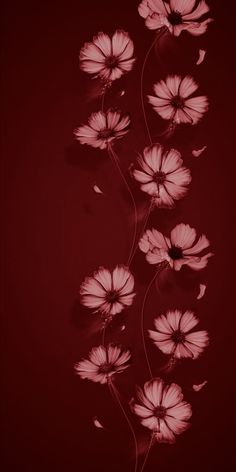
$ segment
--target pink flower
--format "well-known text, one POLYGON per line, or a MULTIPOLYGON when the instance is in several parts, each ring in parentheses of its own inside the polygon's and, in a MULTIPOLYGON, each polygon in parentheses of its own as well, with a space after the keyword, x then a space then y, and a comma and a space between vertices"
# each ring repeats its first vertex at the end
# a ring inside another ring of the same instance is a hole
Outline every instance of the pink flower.
POLYGON ((145 19, 145 23, 148 29, 153 30, 159 29, 166 26, 174 36, 179 36, 182 31, 187 31, 194 36, 198 36, 206 32, 208 24, 213 21, 211 18, 203 19, 202 18, 205 14, 209 12, 209 7, 204 0, 200 0, 199 3, 194 0, 171 0, 168 2, 160 0, 142 0, 138 8, 139 14, 145 19))
POLYGON ((97 77, 102 78, 105 82, 110 82, 120 78, 125 73, 132 69, 135 58, 133 57, 134 47, 133 42, 130 38, 127 32, 120 30, 116 30, 111 39, 108 35, 101 32, 93 38, 93 42, 85 44, 80 52, 80 66, 82 70, 97 77))
POLYGON ((175 443, 175 436, 180 434, 186 430, 189 426, 188 421, 192 414, 191 405, 184 401, 181 387, 174 383, 166 385, 161 378, 156 378, 145 383, 143 391, 139 387, 137 390, 137 404, 133 399, 131 402, 131 409, 140 419, 142 425, 148 428, 154 432, 157 442, 175 443))
POLYGON ((115 139, 119 139, 123 137, 129 131, 130 125, 130 118, 128 114, 123 114, 119 111, 115 111, 111 109, 105 112, 100 111, 98 112, 92 113, 88 120, 88 125, 83 125, 76 129, 74 133, 77 140, 82 144, 86 144, 91 146, 95 148, 106 149, 115 139))
POLYGON ((148 95, 149 102, 157 113, 165 120, 170 120, 177 124, 182 123, 195 124, 199 122, 203 115, 208 109, 208 100, 206 96, 189 97, 198 89, 198 86, 192 77, 188 76, 182 78, 177 75, 170 75, 165 79, 153 85, 155 96, 148 95))
POLYGON ((195 359, 203 352, 204 348, 208 345, 209 339, 208 333, 204 330, 200 331, 191 332, 194 327, 199 323, 199 319, 190 310, 183 313, 178 310, 168 311, 166 315, 162 315, 154 320, 156 331, 149 330, 149 337, 153 340, 155 345, 165 354, 170 354, 176 358, 187 358, 189 357, 195 359))
POLYGON ((184 264, 195 270, 199 270, 206 267, 208 260, 213 254, 209 252, 202 254, 209 247, 210 243, 205 235, 201 235, 197 241, 196 238, 196 230, 188 225, 181 223, 176 226, 171 232, 170 239, 155 229, 147 230, 139 242, 139 247, 146 255, 146 260, 151 264, 158 264, 166 260, 174 270, 179 271, 184 264))
POLYGON ((172 208, 174 205, 174 200, 178 200, 185 196, 187 190, 187 186, 191 181, 191 175, 189 170, 182 165, 183 161, 179 152, 174 149, 166 152, 160 144, 155 144, 145 148, 143 155, 138 160, 140 166, 142 170, 134 170, 133 173, 135 179, 141 183, 141 189, 145 192, 152 196, 153 200, 157 207, 167 207, 172 208))
POLYGON ((110 344, 106 347, 102 345, 93 348, 89 354, 89 359, 85 359, 75 364, 75 370, 78 375, 83 379, 88 379, 103 384, 108 383, 110 379, 114 374, 119 373, 125 370, 129 365, 128 361, 130 360, 131 355, 129 350, 126 350, 117 345, 110 344))
POLYGON ((94 273, 92 277, 86 277, 80 288, 81 302, 84 306, 95 310, 95 312, 100 312, 109 317, 121 312, 126 306, 130 306, 132 303, 135 295, 134 290, 134 277, 126 267, 122 266, 117 266, 112 272, 100 266, 99 270, 94 273))

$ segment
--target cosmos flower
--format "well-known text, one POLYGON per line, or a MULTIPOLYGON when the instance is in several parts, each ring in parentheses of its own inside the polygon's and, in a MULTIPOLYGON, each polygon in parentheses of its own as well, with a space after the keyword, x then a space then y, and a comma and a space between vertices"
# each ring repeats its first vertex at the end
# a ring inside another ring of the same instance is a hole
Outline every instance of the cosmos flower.
POLYGON ((157 113, 165 120, 171 120, 172 122, 177 124, 182 123, 186 123, 194 125, 199 122, 199 121, 208 109, 208 100, 206 96, 189 97, 198 89, 198 85, 191 76, 186 76, 183 78, 177 75, 169 75, 166 79, 154 84, 153 90, 154 89, 155 96, 148 95, 149 102, 157 113))
POLYGON ((129 361, 131 356, 130 351, 121 347, 121 346, 110 344, 106 346, 101 345, 97 347, 92 348, 89 354, 88 359, 85 359, 75 364, 75 370, 78 375, 83 379, 88 379, 103 384, 108 383, 110 379, 114 374, 119 373, 125 370, 129 365, 129 361))
POLYGON ((105 268, 101 267, 94 273, 92 277, 86 277, 80 288, 81 302, 84 306, 95 310, 95 312, 100 312, 109 317, 121 312, 126 306, 130 306, 132 303, 135 295, 134 290, 134 277, 126 267, 122 266, 117 266, 112 272, 105 268))
POLYGON ((204 330, 191 332, 194 327, 199 323, 199 319, 190 310, 183 313, 178 310, 174 310, 172 311, 168 311, 166 315, 162 315, 154 320, 156 331, 149 330, 149 337, 153 340, 155 345, 165 354, 169 354, 176 358, 189 358, 196 359, 203 351, 208 344, 209 340, 208 332, 204 330))
POLYGON ((141 183, 141 189, 145 192, 152 196, 154 204, 158 207, 172 208, 174 205, 174 200, 178 200, 185 196, 187 190, 187 186, 191 181, 191 175, 189 169, 183 166, 183 161, 179 152, 174 149, 166 152, 160 144, 155 144, 145 148, 143 154, 138 160, 141 170, 134 170, 133 175, 136 180, 141 183))
POLYGON ((211 18, 203 19, 202 18, 205 14, 209 12, 209 7, 204 0, 200 0, 199 4, 196 0, 170 0, 169 2, 160 0, 142 0, 138 7, 139 14, 145 19, 145 23, 148 29, 152 30, 156 30, 166 26, 170 33, 178 37, 182 31, 186 31, 195 36, 198 36, 206 32, 208 24, 213 21, 211 18))
POLYGON ((139 247, 146 255, 146 260, 151 264, 158 264, 166 260, 174 270, 179 271, 184 264, 195 270, 200 270, 207 266, 208 259, 214 254, 204 251, 209 247, 210 243, 205 235, 201 235, 197 241, 197 237, 195 229, 186 224, 180 223, 171 232, 170 238, 166 237, 160 232, 155 229, 150 230, 148 229, 140 240, 139 247))
POLYGON ((162 442, 171 443, 175 442, 175 436, 180 434, 186 430, 189 426, 188 421, 192 414, 191 405, 184 401, 181 387, 174 383, 167 385, 159 378, 155 378, 145 383, 143 390, 139 388, 137 390, 137 404, 134 399, 131 402, 131 409, 140 419, 142 425, 153 431, 158 442, 162 442))
POLYGON ((91 146, 95 148, 106 149, 114 140, 122 138, 129 131, 130 127, 130 118, 128 114, 123 114, 119 111, 111 110, 111 109, 105 112, 101 111, 93 113, 88 120, 88 124, 81 126, 75 130, 74 134, 77 140, 82 144, 86 144, 91 146))
POLYGON ((127 32, 120 30, 116 30, 112 37, 110 37, 102 32, 98 33, 98 35, 93 38, 93 42, 87 43, 86 42, 80 52, 80 66, 82 70, 96 77, 100 77, 106 82, 111 82, 121 77, 124 73, 128 72, 132 69, 135 58, 133 57, 134 49, 133 41, 130 38, 127 32))

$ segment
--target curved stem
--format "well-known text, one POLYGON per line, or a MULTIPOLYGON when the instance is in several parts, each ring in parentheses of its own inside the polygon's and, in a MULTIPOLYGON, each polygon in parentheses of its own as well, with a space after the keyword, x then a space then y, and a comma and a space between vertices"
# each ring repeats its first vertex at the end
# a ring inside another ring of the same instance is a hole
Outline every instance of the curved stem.
POLYGON ((106 92, 106 88, 103 89, 103 90, 101 102, 101 111, 104 112, 105 98, 106 92))
POLYGON ((151 144, 153 143, 150 132, 145 109, 144 99, 143 86, 144 72, 147 61, 150 53, 152 49, 156 43, 165 32, 166 32, 166 28, 164 27, 163 27, 160 32, 159 35, 156 35, 154 40, 151 44, 145 56, 141 72, 140 88, 141 102, 144 119, 147 132, 150 143, 151 144))
POLYGON ((141 313, 141 330, 143 346, 144 351, 148 368, 150 375, 151 378, 153 378, 153 376, 149 360, 146 346, 144 330, 144 313, 147 297, 151 288, 151 287, 155 280, 159 272, 157 271, 154 276, 151 280, 146 290, 143 301, 141 313))
POLYGON ((110 378, 108 384, 109 389, 111 394, 113 397, 117 402, 125 418, 130 430, 134 440, 135 450, 135 465, 134 472, 137 472, 138 462, 138 448, 137 441, 136 437, 135 432, 131 423, 120 400, 119 393, 117 389, 110 378))
POLYGON ((138 248, 140 238, 141 238, 146 228, 147 223, 150 215, 153 204, 152 199, 151 202, 148 208, 148 210, 146 214, 146 219, 145 217, 144 223, 141 230, 139 234, 138 240, 135 247, 131 258, 130 259, 130 266, 138 248))
POLYGON ((111 158, 112 161, 115 165, 118 170, 120 175, 122 179, 131 198, 132 204, 133 204, 134 214, 134 219, 135 221, 134 226, 134 230, 132 243, 129 255, 127 262, 127 267, 131 266, 130 265, 131 258, 134 250, 136 240, 137 232, 137 209, 135 201, 132 192, 126 179, 120 167, 118 158, 111 145, 109 145, 108 148, 108 153, 111 158))
POLYGON ((148 446, 144 460, 144 461, 141 468, 140 472, 143 472, 148 458, 149 456, 149 455, 152 445, 154 437, 154 433, 152 433, 151 438, 149 442, 148 446))

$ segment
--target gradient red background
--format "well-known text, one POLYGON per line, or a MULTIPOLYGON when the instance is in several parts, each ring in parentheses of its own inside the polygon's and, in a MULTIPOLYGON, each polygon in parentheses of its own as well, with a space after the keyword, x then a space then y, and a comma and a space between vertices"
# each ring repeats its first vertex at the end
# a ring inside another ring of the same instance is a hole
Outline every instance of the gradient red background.
MULTIPOLYGON (((130 242, 130 203, 117 174, 105 153, 80 146, 73 140, 73 131, 91 112, 99 109, 99 99, 90 100, 92 89, 96 89, 96 83, 78 69, 78 53, 81 46, 99 31, 113 32, 117 28, 128 30, 134 42, 137 61, 133 72, 115 83, 107 98, 107 104, 118 106, 131 113, 133 126, 131 132, 116 148, 126 173, 131 162, 147 143, 139 97, 139 81, 142 62, 153 36, 137 13, 137 1, 125 0, 114 3, 103 0, 97 2, 51 2, 47 5, 33 2, 5 2, 2 46, 4 67, 2 81, 4 111, 3 150, 4 257, 3 262, 3 381, 4 471, 116 472, 132 470, 130 434, 120 412, 104 386, 82 381, 74 375, 73 364, 100 342, 100 334, 95 332, 97 319, 80 307, 77 296, 79 286, 85 276, 102 264, 111 267, 126 260, 130 242), (98 416, 109 431, 97 430, 91 422, 94 415, 98 416), (103 189, 104 195, 95 194, 92 187, 95 183, 103 189), (126 93, 121 98, 119 92, 124 89, 126 93)), ((201 326, 210 332, 211 344, 199 361, 180 364, 168 378, 183 385, 186 398, 192 403, 194 412, 191 429, 180 437, 175 446, 157 445, 151 453, 146 471, 208 471, 218 468, 227 471, 233 470, 232 437, 235 426, 232 416, 234 402, 232 378, 235 337, 235 317, 231 298, 234 290, 232 257, 236 247, 232 231, 234 222, 232 202, 235 179, 235 167, 231 135, 233 130, 235 87, 231 78, 232 46, 234 39, 233 2, 209 1, 215 22, 211 24, 206 35, 195 39, 185 34, 169 45, 163 44, 162 63, 153 53, 147 66, 145 78, 145 91, 150 91, 152 83, 170 72, 191 73, 201 83, 201 91, 210 97, 210 111, 199 126, 179 130, 169 142, 180 150, 193 175, 193 182, 188 196, 172 212, 153 212, 149 225, 158 225, 161 230, 168 231, 177 223, 182 221, 196 227, 211 239, 215 255, 204 275, 178 276, 174 286, 165 287, 160 297, 153 289, 148 303, 145 326, 150 328, 153 317, 170 306, 195 309, 201 319, 201 326), (206 280, 208 284, 206 295, 200 302, 195 301, 199 280, 206 280), (191 392, 190 386, 207 379, 209 385, 198 394, 191 392), (206 60, 200 67, 195 66, 199 48, 207 48, 206 60), (199 158, 191 157, 191 149, 207 144, 208 150, 199 158)), ((122 333, 118 324, 108 332, 109 339, 129 345, 133 353, 133 366, 119 378, 117 385, 127 401, 132 396, 135 383, 142 384, 148 377, 140 336, 140 305, 145 287, 154 271, 138 253, 131 269, 136 276, 138 293, 134 306, 123 314, 127 329, 122 333)), ((163 122, 147 107, 153 137, 160 132, 163 122)), ((148 343, 153 368, 156 374, 164 358, 148 343)), ((132 184, 139 206, 147 201, 144 195, 132 184)), ((137 421, 133 419, 137 432, 144 433, 137 421)))

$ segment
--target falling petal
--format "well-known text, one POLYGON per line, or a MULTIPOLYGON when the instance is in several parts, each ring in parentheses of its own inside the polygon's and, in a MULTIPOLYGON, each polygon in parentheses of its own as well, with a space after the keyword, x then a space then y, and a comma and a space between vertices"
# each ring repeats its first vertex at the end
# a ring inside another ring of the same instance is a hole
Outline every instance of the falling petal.
POLYGON ((123 90, 120 92, 120 96, 124 96, 125 94, 125 90, 123 90))
POLYGON ((204 386, 208 383, 206 379, 203 383, 195 385, 192 386, 193 390, 196 392, 200 391, 204 386))
POLYGON ((103 193, 101 189, 96 185, 95 186, 94 184, 93 189, 95 192, 95 193, 102 194, 103 193))
POLYGON ((196 65, 200 65, 204 60, 206 54, 206 50, 200 49, 199 50, 199 57, 196 63, 196 65))
POLYGON ((192 151, 192 155, 195 157, 199 157, 204 151, 207 147, 206 145, 201 148, 196 150, 194 150, 192 151))
POLYGON ((121 331, 124 331, 126 328, 126 326, 124 325, 121 326, 121 331))
POLYGON ((197 297, 198 300, 202 298, 204 296, 206 289, 206 285, 204 284, 200 284, 199 287, 199 293, 197 297))
POLYGON ((104 429, 104 427, 97 418, 96 415, 93 419, 94 426, 101 429, 104 429))

